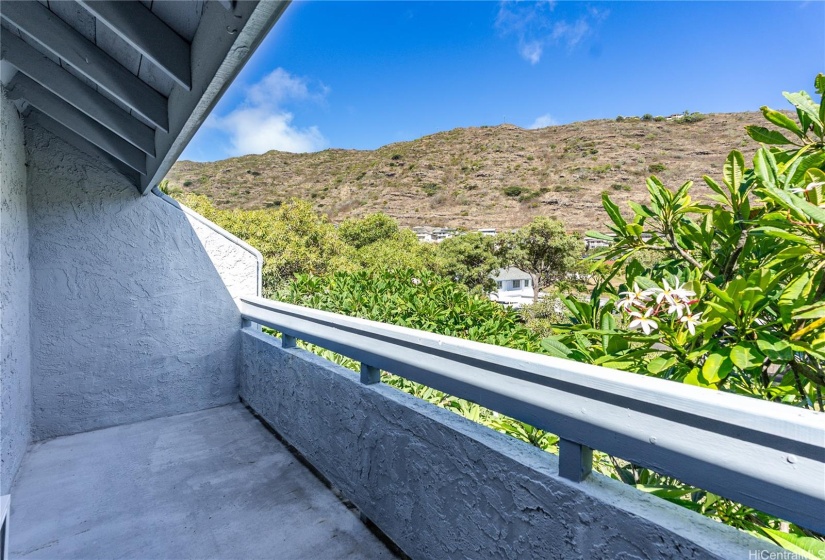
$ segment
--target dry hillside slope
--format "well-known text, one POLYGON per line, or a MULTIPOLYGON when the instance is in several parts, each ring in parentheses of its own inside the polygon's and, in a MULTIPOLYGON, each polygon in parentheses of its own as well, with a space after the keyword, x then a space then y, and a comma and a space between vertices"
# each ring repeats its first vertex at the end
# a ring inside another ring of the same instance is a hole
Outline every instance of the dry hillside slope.
POLYGON ((703 173, 718 177, 728 151, 739 148, 749 161, 758 146, 745 134, 744 125, 764 123, 760 113, 713 114, 698 122, 624 120, 595 120, 528 131, 512 125, 456 129, 368 151, 331 149, 316 153, 296 154, 273 151, 207 163, 179 161, 168 174, 170 186, 206 195, 222 208, 259 208, 277 206, 292 197, 306 198, 334 221, 380 211, 397 218, 402 225, 511 228, 523 225, 538 214, 562 220, 571 230, 601 229, 606 219, 600 205, 601 192, 608 191, 623 209, 627 200, 646 200, 645 178, 653 172, 672 188, 689 179, 697 182, 695 193, 700 197, 710 192, 701 180, 703 173))

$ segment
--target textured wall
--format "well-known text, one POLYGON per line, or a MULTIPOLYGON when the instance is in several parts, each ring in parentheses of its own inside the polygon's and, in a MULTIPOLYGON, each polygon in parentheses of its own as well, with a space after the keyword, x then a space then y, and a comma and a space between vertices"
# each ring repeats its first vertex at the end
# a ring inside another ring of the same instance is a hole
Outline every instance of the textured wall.
POLYGON ((7 494, 30 440, 31 424, 31 388, 29 322, 29 291, 30 281, 26 191, 26 159, 22 120, 13 104, 0 93, 0 188, 0 494, 7 494))
POLYGON ((748 549, 766 549, 766 543, 612 480, 595 475, 578 485, 557 477, 556 457, 384 385, 361 385, 358 374, 299 349, 282 350, 278 339, 244 328, 242 346, 241 396, 410 556, 417 559, 492 559, 607 558, 641 559, 748 558, 748 549))
POLYGON ((185 215, 207 253, 233 299, 242 296, 261 296, 261 269, 264 261, 261 253, 243 241, 184 205, 154 189, 153 193, 185 215))
POLYGON ((37 126, 26 127, 29 162, 29 218, 31 251, 33 436, 36 440, 225 404, 236 400, 240 317, 231 297, 183 213, 155 196, 139 196, 137 190, 101 160, 87 156, 37 126))

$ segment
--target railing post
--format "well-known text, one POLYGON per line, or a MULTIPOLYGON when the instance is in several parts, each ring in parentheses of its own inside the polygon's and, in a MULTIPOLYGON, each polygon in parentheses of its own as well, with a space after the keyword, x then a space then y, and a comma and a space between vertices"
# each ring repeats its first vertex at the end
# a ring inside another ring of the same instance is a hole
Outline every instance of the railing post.
POLYGON ((242 318, 242 322, 241 327, 243 329, 248 328, 252 326, 252 324, 251 320, 244 318, 242 318))
POLYGON ((287 333, 281 333, 281 344, 283 349, 296 348, 297 344, 297 340, 295 337, 285 334, 287 333))
POLYGON ((578 443, 564 439, 559 439, 559 475, 564 478, 577 482, 583 481, 592 472, 592 449, 578 443))
POLYGON ((377 368, 368 365, 361 362, 360 377, 361 383, 366 384, 375 384, 380 382, 380 376, 381 370, 377 368))

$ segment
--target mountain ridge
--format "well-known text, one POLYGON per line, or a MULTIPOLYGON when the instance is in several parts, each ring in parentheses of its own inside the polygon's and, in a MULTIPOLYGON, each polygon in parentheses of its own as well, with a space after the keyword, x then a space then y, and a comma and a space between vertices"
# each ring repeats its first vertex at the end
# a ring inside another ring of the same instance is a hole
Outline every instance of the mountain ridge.
POLYGON ((202 163, 183 160, 176 163, 167 176, 170 188, 207 195, 219 208, 274 208, 294 197, 310 200, 316 210, 327 214, 333 222, 381 211, 397 219, 401 225, 474 228, 491 227, 503 229, 518 227, 540 214, 561 220, 571 230, 601 229, 607 218, 601 207, 601 192, 608 192, 624 211, 627 201, 643 202, 648 198, 644 179, 653 173, 673 188, 688 180, 695 180, 694 195, 703 200, 711 193, 700 178, 705 174, 718 177, 729 150, 740 149, 748 160, 759 146, 747 136, 744 126, 764 121, 758 112, 707 114, 687 121, 625 117, 620 120, 593 120, 528 130, 510 124, 452 129, 370 150, 334 148, 303 154, 273 151, 202 163))

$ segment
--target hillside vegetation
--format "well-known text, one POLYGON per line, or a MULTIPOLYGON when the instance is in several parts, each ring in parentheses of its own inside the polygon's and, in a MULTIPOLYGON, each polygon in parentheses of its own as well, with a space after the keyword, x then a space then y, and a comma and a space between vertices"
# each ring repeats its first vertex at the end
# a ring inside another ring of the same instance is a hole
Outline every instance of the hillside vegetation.
POLYGON ((333 149, 304 155, 273 151, 207 163, 178 161, 168 175, 170 187, 208 196, 218 208, 273 208, 295 197, 311 201, 315 210, 326 214, 333 222, 381 211, 395 218, 403 226, 423 225, 472 228, 487 227, 510 228, 523 226, 539 214, 560 220, 571 230, 600 229, 606 218, 601 206, 601 194, 606 191, 625 210, 627 201, 644 202, 648 197, 644 179, 652 173, 674 186, 688 179, 698 181, 693 195, 703 199, 711 194, 700 178, 705 174, 717 175, 730 148, 739 148, 749 160, 759 146, 748 137, 743 126, 760 121, 760 113, 711 114, 695 123, 676 120, 593 120, 529 131, 509 124, 489 127, 455 129, 369 151, 333 149))

